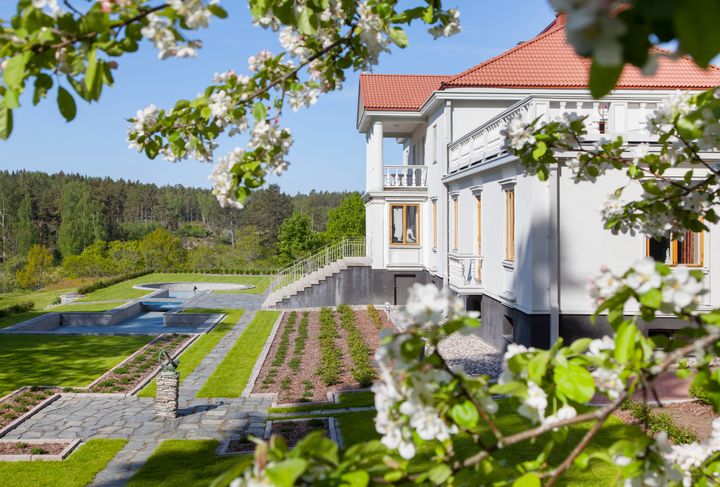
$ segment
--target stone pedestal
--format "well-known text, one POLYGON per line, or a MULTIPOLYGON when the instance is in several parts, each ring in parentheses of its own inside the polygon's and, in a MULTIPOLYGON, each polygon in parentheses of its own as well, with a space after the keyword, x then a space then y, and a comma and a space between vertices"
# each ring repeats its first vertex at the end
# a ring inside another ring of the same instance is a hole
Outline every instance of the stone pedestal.
POLYGON ((166 370, 161 370, 156 378, 157 388, 155 403, 155 411, 157 416, 174 418, 177 417, 178 401, 178 395, 179 375, 176 371, 166 370))

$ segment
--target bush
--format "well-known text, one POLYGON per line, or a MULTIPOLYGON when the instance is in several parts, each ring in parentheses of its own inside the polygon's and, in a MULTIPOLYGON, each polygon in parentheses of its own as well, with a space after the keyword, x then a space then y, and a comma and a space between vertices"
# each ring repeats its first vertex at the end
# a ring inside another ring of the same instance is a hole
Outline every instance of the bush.
POLYGON ((78 294, 88 294, 100 289, 102 289, 128 280, 138 278, 151 273, 151 271, 146 270, 142 271, 123 275, 107 279, 102 279, 88 285, 78 288, 78 294))
POLYGON ((371 304, 367 306, 367 311, 370 318, 378 329, 382 329, 383 327, 382 319, 377 309, 374 305, 371 304))
POLYGON ((700 402, 712 406, 713 404, 710 393, 704 388, 695 384, 692 384, 689 390, 690 397, 693 397, 700 402))
POLYGON ((371 364, 370 359, 370 350, 364 340, 357 326, 355 315, 354 311, 347 305, 341 305, 336 308, 340 315, 341 325, 347 332, 346 340, 349 352, 353 363, 353 367, 351 371, 353 377, 361 386, 365 387, 370 385, 376 377, 376 373, 371 364))
POLYGON ((290 335, 294 330, 297 314, 294 310, 289 316, 278 344, 278 347, 274 358, 271 365, 274 367, 278 367, 283 365, 285 361, 288 352, 290 335))
POLYGON ((319 335, 321 358, 318 373, 324 381, 326 385, 332 385, 338 383, 341 369, 341 356, 340 351, 336 345, 335 340, 338 336, 335 319, 332 312, 329 308, 322 308, 320 312, 320 337, 319 335))
POLYGON ((4 308, 0 308, 0 318, 3 318, 17 314, 22 313, 28 312, 34 309, 34 303, 29 301, 23 302, 14 304, 10 306, 4 308))

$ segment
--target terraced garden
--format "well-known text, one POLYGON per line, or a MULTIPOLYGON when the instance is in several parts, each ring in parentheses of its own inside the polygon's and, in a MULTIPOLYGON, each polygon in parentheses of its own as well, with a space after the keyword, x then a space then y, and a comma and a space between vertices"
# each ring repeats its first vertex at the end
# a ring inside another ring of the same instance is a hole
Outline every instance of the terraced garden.
POLYGON ((286 315, 272 345, 253 389, 254 393, 278 393, 280 403, 318 401, 326 401, 328 391, 334 390, 338 391, 368 387, 376 376, 372 358, 379 342, 379 330, 391 326, 386 317, 375 308, 371 306, 366 309, 353 309, 345 304, 335 309, 323 308, 319 311, 292 311, 286 315))

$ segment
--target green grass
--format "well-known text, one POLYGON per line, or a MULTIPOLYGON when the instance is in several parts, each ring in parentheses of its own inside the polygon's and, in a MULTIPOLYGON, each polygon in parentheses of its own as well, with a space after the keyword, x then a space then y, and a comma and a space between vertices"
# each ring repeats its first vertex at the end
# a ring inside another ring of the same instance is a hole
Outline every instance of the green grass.
POLYGON ((115 301, 113 302, 83 303, 73 303, 52 307, 47 311, 56 312, 69 312, 73 311, 84 312, 103 312, 118 307, 127 303, 127 301, 115 301))
MULTIPOLYGON (((243 315, 244 310, 217 310, 207 310, 208 312, 226 313, 226 316, 221 323, 216 326, 208 333, 203 335, 194 342, 179 358, 179 366, 177 370, 179 374, 181 383, 189 374, 193 372, 203 359, 231 329, 243 315)), ((139 392, 138 396, 143 397, 155 397, 156 393, 156 381, 152 380, 148 385, 139 392)), ((196 309, 194 312, 201 312, 196 309)))
POLYGON ((26 385, 50 385, 74 387, 84 387, 151 340, 150 336, 81 336, 8 334, 0 338, 0 396, 26 385))
POLYGON ((46 461, 0 462, 0 485, 7 486, 60 487, 82 487, 88 485, 93 479, 124 446, 127 441, 123 439, 93 439, 82 445, 66 459, 58 462, 46 461))
MULTIPOLYGON (((337 415, 345 448, 361 442, 380 438, 374 427, 374 411, 350 413, 337 415)), ((564 475, 559 484, 563 485, 596 487, 615 485, 616 468, 598 461, 593 461, 589 469, 584 471, 574 468, 564 475)), ((540 454, 545 445, 543 437, 534 443, 524 442, 505 448, 494 454, 494 458, 504 461, 509 469, 523 462, 532 460, 540 454)), ((556 447, 549 459, 551 465, 558 465, 579 442, 589 427, 589 423, 571 427, 566 443, 556 447)), ((605 449, 620 437, 622 422, 615 418, 611 418, 590 445, 588 451, 605 449)), ((508 409, 497 416, 497 425, 506 434, 520 431, 527 427, 527 422, 512 410, 508 409)), ((459 436, 455 442, 455 449, 459 454, 464 456, 475 452, 475 446, 468 437, 459 436)), ((490 442, 491 437, 488 433, 484 439, 490 442)))
POLYGON ((160 445, 136 474, 129 480, 128 487, 206 487, 211 484, 213 480, 240 462, 248 463, 252 460, 250 456, 216 457, 215 452, 219 442, 215 440, 166 440, 160 445))
POLYGON ((336 404, 331 403, 320 405, 306 405, 290 407, 269 408, 267 413, 283 413, 304 412, 318 410, 326 410, 341 409, 353 407, 361 407, 374 406, 374 394, 370 391, 360 391, 358 392, 346 392, 340 394, 340 402, 336 404))
POLYGON ((197 397, 207 398, 220 397, 239 397, 244 389, 256 362, 271 331, 280 314, 280 311, 258 311, 243 333, 237 340, 232 348, 198 393, 197 397))
POLYGON ((27 320, 46 314, 48 312, 36 310, 31 310, 33 311, 24 312, 1 318, 0 319, 0 328, 5 328, 27 320))
POLYGON ((15 291, 8 293, 0 293, 0 308, 4 308, 15 304, 30 301, 34 303, 36 309, 41 309, 50 305, 62 294, 70 293, 76 291, 78 287, 66 287, 68 288, 50 289, 46 289, 35 291, 15 291))
POLYGON ((245 293, 262 294, 272 281, 272 276, 246 276, 185 273, 153 273, 129 280, 92 292, 79 301, 95 301, 117 299, 131 299, 138 298, 150 293, 152 291, 133 289, 134 285, 150 283, 171 282, 210 282, 244 284, 257 286, 255 288, 243 291, 232 291, 236 293, 245 293))

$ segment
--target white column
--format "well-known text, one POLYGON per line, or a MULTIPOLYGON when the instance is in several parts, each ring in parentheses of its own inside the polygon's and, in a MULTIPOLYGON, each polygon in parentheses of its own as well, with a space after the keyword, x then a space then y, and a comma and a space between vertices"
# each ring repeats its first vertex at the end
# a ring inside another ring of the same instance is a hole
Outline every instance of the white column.
POLYGON ((366 189, 367 192, 376 191, 382 191, 384 187, 383 148, 383 124, 380 120, 373 123, 373 124, 368 134, 366 150, 366 166, 367 170, 366 189))

